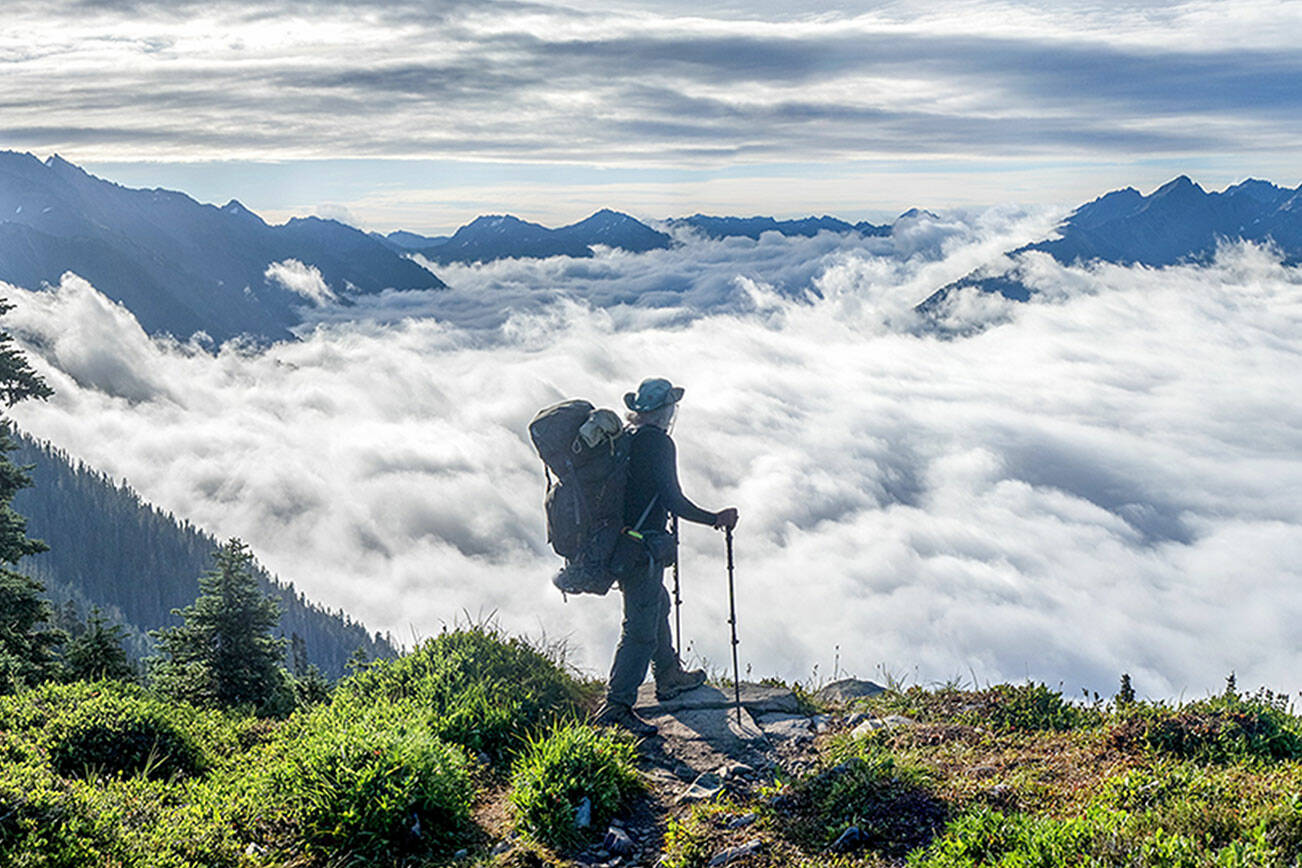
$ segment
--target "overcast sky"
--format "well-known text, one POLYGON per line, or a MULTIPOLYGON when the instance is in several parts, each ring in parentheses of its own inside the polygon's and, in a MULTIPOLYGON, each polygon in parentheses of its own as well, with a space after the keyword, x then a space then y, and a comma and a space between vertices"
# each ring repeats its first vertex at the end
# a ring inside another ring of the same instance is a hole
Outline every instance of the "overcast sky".
POLYGON ((369 228, 443 232, 478 214, 508 211, 548 223, 568 222, 606 205, 651 218, 695 212, 805 214, 882 218, 914 205, 940 207, 1014 201, 1068 206, 1120 185, 1148 189, 1182 172, 1214 188, 1254 175, 1292 186, 1301 181, 1295 155, 1302 128, 1302 4, 1293 0, 1170 3, 1044 2, 833 3, 807 13, 789 3, 545 2, 403 0, 379 2, 134 2, 130 0, 8 0, 0 36, 0 147, 62 156, 127 185, 179 187, 209 202, 235 197, 274 220, 308 212, 341 217, 369 228))

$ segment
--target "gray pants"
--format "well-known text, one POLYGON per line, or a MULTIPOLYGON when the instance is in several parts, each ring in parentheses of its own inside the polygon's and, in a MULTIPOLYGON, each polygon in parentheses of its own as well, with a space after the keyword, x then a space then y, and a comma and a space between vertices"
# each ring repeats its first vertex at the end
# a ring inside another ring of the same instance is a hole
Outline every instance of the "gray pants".
POLYGON ((623 615, 622 630, 608 682, 607 703, 633 705, 650 663, 657 674, 671 672, 679 666, 669 622, 671 604, 670 597, 663 584, 663 567, 648 570, 644 564, 620 577, 619 585, 623 596, 623 615))

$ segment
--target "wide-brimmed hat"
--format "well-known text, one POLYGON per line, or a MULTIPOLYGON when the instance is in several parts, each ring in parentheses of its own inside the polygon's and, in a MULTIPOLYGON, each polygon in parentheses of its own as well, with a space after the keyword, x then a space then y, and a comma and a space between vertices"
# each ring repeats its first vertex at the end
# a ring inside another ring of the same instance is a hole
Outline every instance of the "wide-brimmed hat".
POLYGON ((625 393, 624 400, 627 407, 634 412, 643 413, 654 411, 667 405, 677 403, 683 396, 685 390, 681 387, 674 387, 669 380, 662 378, 649 378, 642 381, 636 392, 625 393))

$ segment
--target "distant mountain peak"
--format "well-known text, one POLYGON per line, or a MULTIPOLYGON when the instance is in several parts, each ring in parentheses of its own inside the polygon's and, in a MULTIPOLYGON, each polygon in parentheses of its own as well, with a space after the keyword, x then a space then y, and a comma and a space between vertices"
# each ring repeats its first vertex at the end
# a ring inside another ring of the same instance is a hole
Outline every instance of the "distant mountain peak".
POLYGON ((939 215, 928 210, 913 207, 898 216, 897 220, 916 219, 925 218, 935 220, 941 219, 939 215))
POLYGON ((44 161, 44 165, 53 171, 88 178, 94 178, 90 174, 80 167, 68 161, 56 153, 51 155, 44 161))
POLYGON ((1186 175, 1182 174, 1159 187, 1149 198, 1159 198, 1169 196, 1173 194, 1195 192, 1205 194, 1205 190, 1186 175))

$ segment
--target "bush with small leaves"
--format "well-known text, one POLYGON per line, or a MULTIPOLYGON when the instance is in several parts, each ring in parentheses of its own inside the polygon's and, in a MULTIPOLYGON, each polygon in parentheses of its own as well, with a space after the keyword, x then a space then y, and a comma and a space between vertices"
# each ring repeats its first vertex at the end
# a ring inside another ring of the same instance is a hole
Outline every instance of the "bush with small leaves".
POLYGON ((375 662, 342 684, 335 702, 364 708, 378 701, 413 700, 433 712, 435 732, 475 753, 482 751, 498 760, 506 759, 522 744, 523 737, 553 720, 577 711, 583 693, 581 685, 567 672, 560 661, 518 638, 508 638, 491 625, 479 625, 442 633, 399 659, 375 662))
POLYGON ((474 789, 463 750, 432 735, 427 713, 404 704, 380 706, 362 716, 327 705, 284 726, 268 744, 256 750, 251 761, 259 767, 257 780, 246 789, 246 817, 252 817, 279 816, 282 828, 262 830, 268 846, 289 852, 303 851, 332 863, 387 864, 415 855, 444 854, 455 849, 467 834, 474 789))
POLYGON ((532 741, 514 764, 510 799, 520 829, 543 843, 557 848, 577 845, 597 832, 604 832, 607 824, 641 786, 634 764, 636 754, 634 742, 625 735, 577 723, 555 725, 550 731, 532 741), (585 798, 590 806, 590 818, 586 829, 576 824, 578 811, 585 798))
POLYGON ((1061 692, 1053 690, 1040 683, 1028 682, 1020 685, 1006 684, 993 685, 979 695, 982 718, 994 728, 1006 731, 1066 731, 1094 722, 1096 716, 1064 699, 1061 692))
POLYGON ((1248 760, 1290 760, 1302 758, 1302 722, 1291 713, 1287 697, 1264 689, 1252 695, 1240 695, 1232 691, 1174 708, 1161 704, 1138 704, 1126 708, 1109 736, 1113 745, 1122 749, 1145 747, 1164 754, 1207 762, 1228 762, 1248 760))
POLYGON ((84 701, 61 712, 51 720, 48 728, 50 761, 53 769, 64 776, 137 775, 153 778, 198 774, 209 764, 198 741, 178 720, 176 708, 154 699, 111 689, 106 683, 103 689, 93 693, 84 701))

